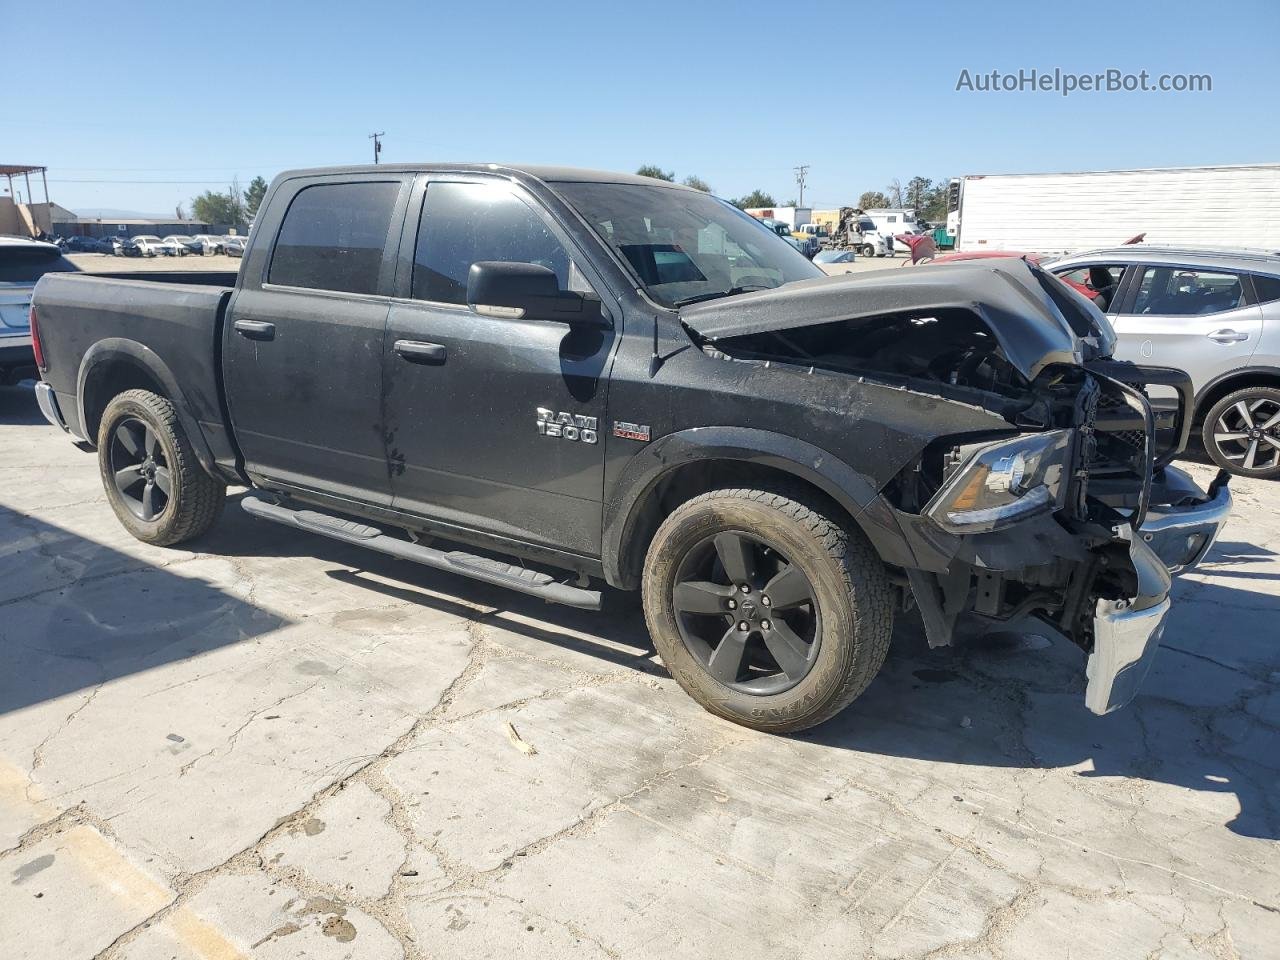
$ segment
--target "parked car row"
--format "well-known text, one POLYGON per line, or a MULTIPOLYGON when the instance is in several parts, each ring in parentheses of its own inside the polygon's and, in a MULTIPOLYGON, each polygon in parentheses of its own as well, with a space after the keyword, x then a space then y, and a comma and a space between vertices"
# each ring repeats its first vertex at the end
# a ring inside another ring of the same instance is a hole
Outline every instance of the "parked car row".
POLYGON ((230 242, 239 252, 230 254, 238 257, 243 251, 244 237, 203 234, 191 235, 170 235, 162 238, 154 235, 141 235, 130 237, 108 237, 100 238, 77 236, 53 241, 61 249, 68 252, 98 253, 129 257, 182 256, 228 253, 227 247, 230 242))

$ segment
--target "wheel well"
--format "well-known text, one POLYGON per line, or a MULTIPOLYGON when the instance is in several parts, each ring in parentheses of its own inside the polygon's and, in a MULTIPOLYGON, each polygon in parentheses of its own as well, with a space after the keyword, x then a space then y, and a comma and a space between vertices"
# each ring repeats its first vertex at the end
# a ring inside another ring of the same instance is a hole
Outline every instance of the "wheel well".
POLYGON ((145 389, 167 398, 166 391, 153 374, 140 364, 127 358, 116 359, 93 371, 85 383, 82 401, 85 435, 89 442, 96 445, 100 421, 107 405, 119 394, 132 389, 145 389))
POLYGON ((1255 386, 1275 387, 1280 389, 1280 372, 1254 371, 1230 376, 1208 388, 1198 400, 1195 419, 1197 425, 1202 424, 1204 417, 1213 406, 1224 397, 1240 389, 1255 386))
POLYGON ((853 517, 841 504, 815 484, 777 467, 735 460, 706 460, 683 464, 662 475, 633 508, 622 536, 618 567, 621 587, 631 589, 637 587, 649 546, 660 525, 677 507, 700 494, 723 488, 765 488, 799 492, 807 502, 837 522, 853 526, 853 517))

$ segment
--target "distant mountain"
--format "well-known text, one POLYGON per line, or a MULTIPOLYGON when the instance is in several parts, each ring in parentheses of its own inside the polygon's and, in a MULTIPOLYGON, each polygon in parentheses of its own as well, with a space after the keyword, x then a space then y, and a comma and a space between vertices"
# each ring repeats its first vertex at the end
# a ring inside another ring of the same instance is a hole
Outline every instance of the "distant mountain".
POLYGON ((82 219, 164 219, 164 215, 147 213, 131 210, 112 208, 85 208, 73 212, 82 219))

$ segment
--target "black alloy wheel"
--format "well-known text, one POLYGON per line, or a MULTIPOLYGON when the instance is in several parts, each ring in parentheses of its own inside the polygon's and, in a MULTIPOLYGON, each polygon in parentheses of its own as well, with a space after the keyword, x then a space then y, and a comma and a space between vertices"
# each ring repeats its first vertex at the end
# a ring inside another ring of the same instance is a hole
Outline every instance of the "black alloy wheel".
POLYGON ((680 637, 689 652, 716 681, 738 692, 756 696, 771 696, 792 688, 810 673, 818 656, 821 639, 821 619, 812 584, 800 568, 765 541, 742 531, 723 531, 696 543, 680 561, 672 589, 672 602, 680 637))
POLYGON ((163 448, 155 431, 140 419, 129 417, 120 421, 111 436, 109 458, 114 484, 126 505, 135 516, 144 521, 153 521, 163 513, 170 500, 172 492, 172 477, 163 448))

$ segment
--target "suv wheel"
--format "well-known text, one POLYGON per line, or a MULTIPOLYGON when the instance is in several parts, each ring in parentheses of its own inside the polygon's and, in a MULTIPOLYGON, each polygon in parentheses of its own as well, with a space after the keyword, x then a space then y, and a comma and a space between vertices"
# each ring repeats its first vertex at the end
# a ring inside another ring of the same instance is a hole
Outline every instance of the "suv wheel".
POLYGON ((1280 477, 1280 389, 1257 386, 1241 389, 1223 398, 1210 409, 1204 419, 1202 438, 1206 451, 1215 463, 1238 475, 1267 479, 1280 477))
POLYGON ((138 540, 166 547, 204 534, 219 515, 225 498, 225 486, 205 473, 195 456, 171 402, 156 394, 141 389, 127 391, 115 397, 104 411, 98 434, 98 460, 106 496, 122 525, 138 540))
POLYGON ((878 673, 887 652, 893 617, 890 587, 881 562, 859 531, 846 529, 797 495, 758 489, 726 489, 703 494, 678 507, 658 529, 646 558, 642 587, 646 621, 660 656, 681 687, 710 712, 755 729, 778 733, 798 731, 826 721, 854 700, 878 673))

